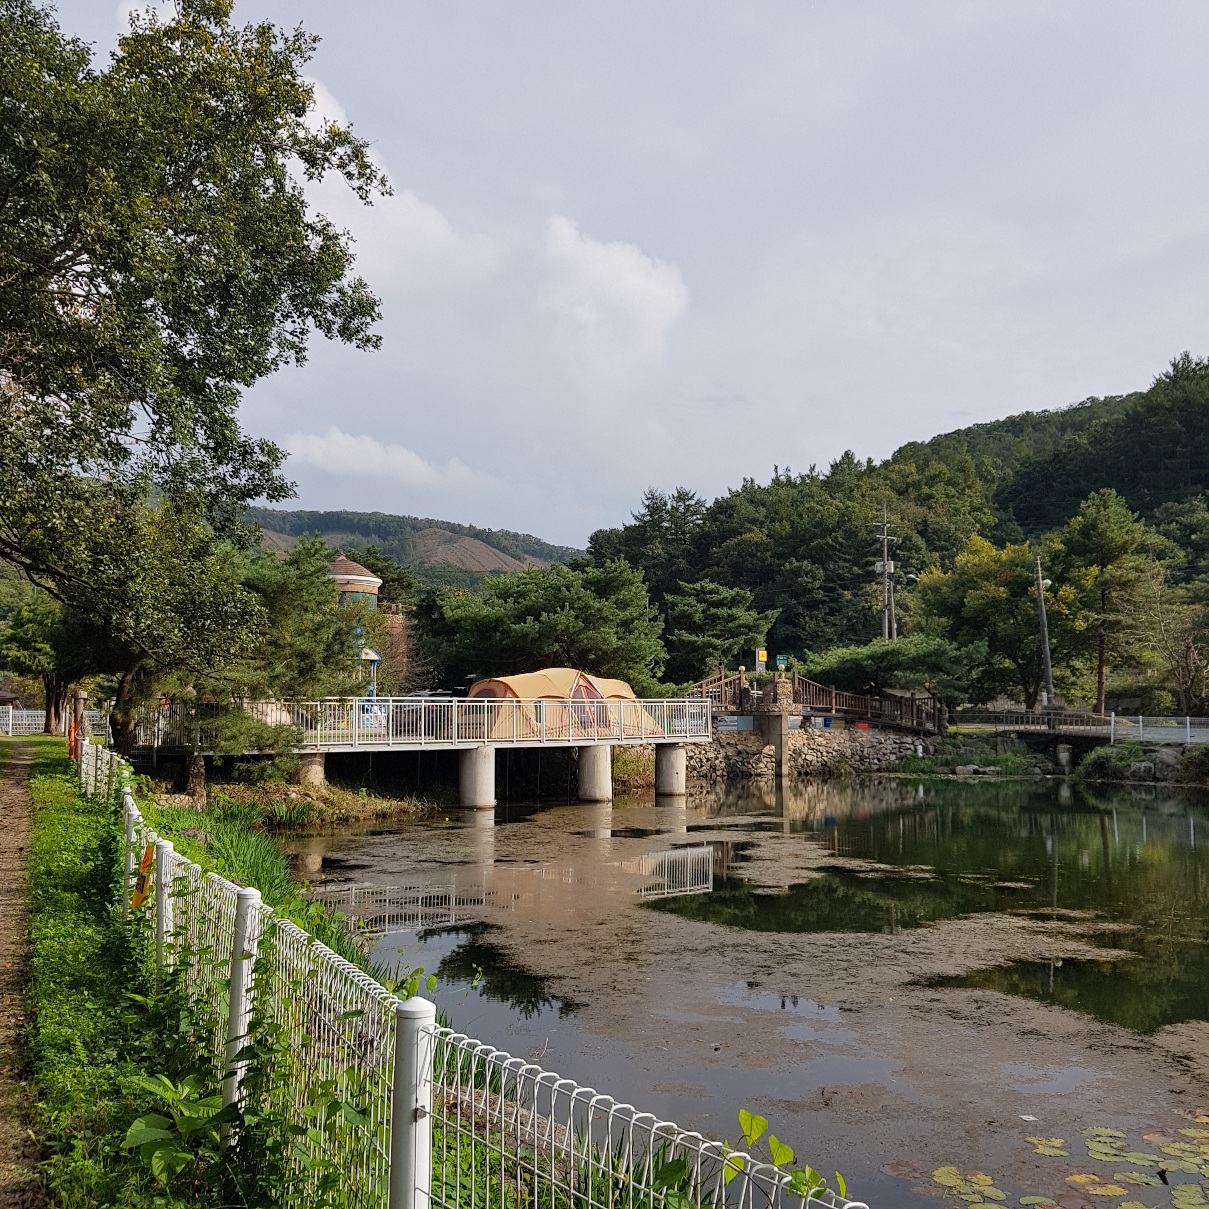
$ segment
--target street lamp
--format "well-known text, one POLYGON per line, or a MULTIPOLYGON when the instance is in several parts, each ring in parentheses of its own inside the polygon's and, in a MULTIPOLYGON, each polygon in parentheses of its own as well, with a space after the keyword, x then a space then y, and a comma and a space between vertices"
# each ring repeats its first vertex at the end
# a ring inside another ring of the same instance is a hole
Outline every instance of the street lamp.
POLYGON ((1038 554, 1035 558, 1035 580, 1038 608, 1040 639, 1045 685, 1045 698, 1042 705, 1052 709, 1054 694, 1051 656, 1045 598, 1045 589, 1051 585, 1051 581, 1043 579, 1040 556, 1038 554))

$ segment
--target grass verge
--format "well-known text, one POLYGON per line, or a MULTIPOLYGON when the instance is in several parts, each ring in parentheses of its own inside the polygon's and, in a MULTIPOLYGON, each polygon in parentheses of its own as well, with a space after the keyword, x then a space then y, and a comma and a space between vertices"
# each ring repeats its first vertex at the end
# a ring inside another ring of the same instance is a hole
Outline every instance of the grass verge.
POLYGON ((115 907, 117 863, 116 828, 107 808, 79 797, 61 738, 34 736, 28 740, 35 752, 30 784, 33 818, 29 863, 31 952, 29 998, 31 1022, 28 1044, 36 1094, 36 1131, 46 1156, 43 1171, 50 1204, 64 1207, 150 1205, 155 1192, 146 1175, 120 1146, 126 1128, 147 1100, 136 1081, 146 1070, 150 1037, 129 996, 146 993, 148 967, 138 941, 128 939, 115 907))

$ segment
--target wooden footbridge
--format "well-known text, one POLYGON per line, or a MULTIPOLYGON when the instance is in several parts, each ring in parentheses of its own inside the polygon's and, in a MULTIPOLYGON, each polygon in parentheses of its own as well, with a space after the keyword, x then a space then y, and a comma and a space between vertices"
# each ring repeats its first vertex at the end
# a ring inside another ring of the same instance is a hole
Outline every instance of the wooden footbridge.
MULTIPOLYGON (((881 726, 926 733, 940 730, 942 707, 934 697, 869 696, 844 692, 802 677, 795 671, 786 677, 791 686, 793 703, 805 715, 819 715, 843 718, 848 721, 876 723, 881 726)), ((733 673, 725 671, 694 684, 690 690, 693 695, 708 700, 715 713, 748 713, 761 708, 761 695, 767 689, 754 682, 742 670, 733 673)))

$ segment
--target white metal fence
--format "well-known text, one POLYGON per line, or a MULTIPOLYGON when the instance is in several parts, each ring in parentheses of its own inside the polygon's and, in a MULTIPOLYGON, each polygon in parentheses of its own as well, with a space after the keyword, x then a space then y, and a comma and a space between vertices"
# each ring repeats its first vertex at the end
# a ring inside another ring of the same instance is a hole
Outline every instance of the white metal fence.
POLYGON ((1019 732, 1051 732, 1060 735, 1099 737, 1111 744, 1118 742, 1137 742, 1190 745, 1209 742, 1209 718, 1144 716, 1140 715, 1098 714, 1068 711, 1001 711, 961 710, 953 715, 952 726, 1019 732))
MULTIPOLYGON (((0 710, 0 734, 11 736, 20 736, 43 733, 45 728, 46 714, 44 710, 33 710, 17 709, 12 706, 2 706, 0 710)), ((90 710, 85 713, 90 736, 104 736, 107 730, 108 716, 104 711, 90 710)), ((69 715, 65 715, 65 723, 69 715)))
MULTIPOLYGON (((710 738, 710 702, 700 699, 593 700, 587 699, 471 699, 408 697, 248 702, 243 711, 268 727, 294 729, 299 749, 315 751, 390 748, 401 750, 464 747, 483 743, 516 746, 563 746, 589 743, 638 744, 657 742, 709 742, 710 738)), ((137 741, 140 746, 210 746, 214 729, 213 721, 177 703, 144 712, 138 723, 137 741)))
MULTIPOLYGON (((240 1052, 254 1020, 276 1024, 284 1040, 261 1104, 312 1126, 297 1143, 340 1177, 341 1203, 360 1209, 520 1209, 545 1203, 555 1209, 669 1209, 673 1192, 707 1209, 791 1209, 807 1200, 789 1174, 472 1038, 436 1024, 434 1004, 418 996, 401 1002, 380 984, 263 904, 258 892, 205 872, 148 829, 129 790, 129 767, 113 753, 84 740, 78 764, 81 788, 121 806, 125 836, 123 910, 138 890, 156 937, 157 959, 162 967, 181 966, 194 1006, 209 1023, 210 1057, 224 1072, 224 1101, 241 1103, 249 1085, 240 1052), (325 1094, 355 1104, 360 1111, 320 1130, 305 1110, 325 1094)), ((321 1167, 300 1165, 289 1204, 301 1209, 314 1201, 307 1183, 321 1167)), ((833 1209, 868 1209, 825 1189, 809 1201, 833 1209)))

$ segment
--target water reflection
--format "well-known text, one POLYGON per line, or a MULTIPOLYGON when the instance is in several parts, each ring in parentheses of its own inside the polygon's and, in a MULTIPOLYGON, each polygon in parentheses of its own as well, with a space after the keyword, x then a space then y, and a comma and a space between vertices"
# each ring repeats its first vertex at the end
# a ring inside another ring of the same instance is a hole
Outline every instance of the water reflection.
POLYGON ((1025 962, 938 981, 935 985, 985 988, 1049 1000, 1143 1032, 1208 1014, 1209 994, 1209 845, 1200 840, 1203 800, 1153 788, 1092 797, 1069 785, 1015 782, 977 787, 948 782, 911 782, 895 780, 852 786, 840 795, 827 785, 757 789, 749 797, 765 808, 775 803, 784 831, 815 836, 838 861, 820 866, 818 875, 780 889, 750 884, 739 868, 718 879, 710 896, 666 900, 649 906, 691 919, 762 932, 892 932, 978 912, 1007 912, 1105 925, 1093 940, 1124 955, 1119 961, 1025 962))
MULTIPOLYGON (((1093 797, 1064 783, 1020 781, 978 783, 887 779, 846 785, 771 783, 712 790, 688 802, 653 800, 541 808, 511 804, 492 811, 450 815, 394 834, 380 827, 297 840, 288 845, 301 872, 315 880, 333 878, 337 896, 365 883, 396 896, 347 906, 377 938, 411 933, 417 954, 437 939, 415 939, 428 928, 463 928, 503 914, 528 921, 592 929, 630 902, 690 919, 755 932, 898 932, 972 914, 997 912, 1072 923, 1122 960, 1076 964, 1025 962, 942 983, 986 988, 1051 1000, 1145 1032, 1180 1019, 1205 1018, 1209 994, 1209 848, 1205 840, 1203 799, 1146 786, 1093 797)), ((437 956, 460 971, 451 947, 437 956)))

